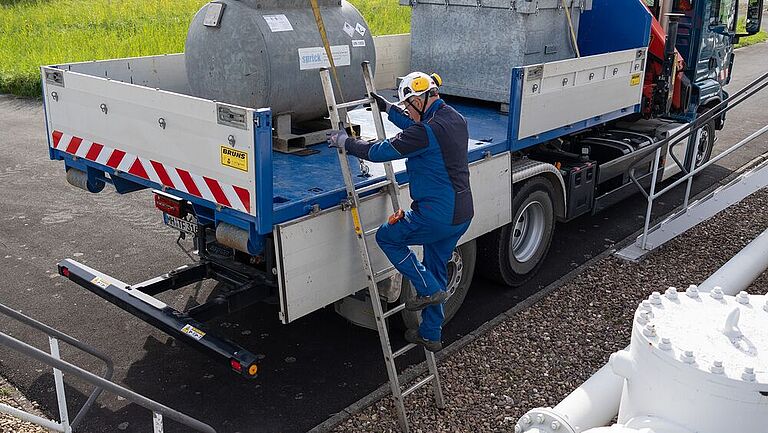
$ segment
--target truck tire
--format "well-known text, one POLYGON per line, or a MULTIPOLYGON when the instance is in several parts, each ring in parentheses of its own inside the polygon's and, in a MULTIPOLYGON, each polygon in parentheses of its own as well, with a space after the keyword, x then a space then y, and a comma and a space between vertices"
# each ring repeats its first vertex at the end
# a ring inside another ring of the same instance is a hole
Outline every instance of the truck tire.
POLYGON ((697 168, 709 161, 711 157, 715 140, 716 129, 715 126, 715 121, 713 120, 703 125, 700 129, 702 135, 699 139, 699 143, 697 144, 695 156, 695 168, 697 168))
POLYGON ((513 193, 512 207, 514 211, 513 222, 479 238, 478 243, 478 251, 480 258, 478 269, 481 275, 506 286, 519 287, 531 279, 542 264, 550 247, 555 227, 554 198, 556 194, 552 185, 547 179, 536 177, 521 184, 513 193))
MULTIPOLYGON (((448 323, 458 312, 465 299, 471 285, 475 270, 477 246, 474 240, 456 248, 448 265, 448 290, 451 295, 444 305, 444 311, 445 315, 444 324, 448 323)), ((402 321, 393 320, 393 324, 402 330, 418 328, 421 320, 420 312, 413 312, 405 310, 401 314, 402 321)), ((401 295, 400 303, 404 303, 408 298, 415 295, 415 290, 407 279, 404 279, 401 295)))

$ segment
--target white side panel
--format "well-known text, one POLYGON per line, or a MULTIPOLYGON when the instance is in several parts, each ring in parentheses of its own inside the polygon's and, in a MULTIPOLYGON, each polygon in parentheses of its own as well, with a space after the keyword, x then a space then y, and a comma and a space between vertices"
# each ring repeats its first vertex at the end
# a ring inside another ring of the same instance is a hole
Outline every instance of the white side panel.
MULTIPOLYGON (((247 130, 217 123, 217 104, 212 101, 91 76, 69 71, 64 71, 64 88, 44 82, 50 134, 60 130, 65 140, 74 137, 82 138, 84 143, 95 143, 139 157, 146 166, 151 160, 162 164, 168 169, 173 168, 190 172, 204 198, 210 200, 211 191, 207 189, 203 176, 221 183, 246 189, 250 195, 250 212, 255 213, 254 134, 254 109, 243 109, 247 130), (247 153, 247 172, 222 165, 221 145, 247 153), (235 139, 235 146, 229 144, 229 135, 235 139), (166 127, 160 127, 160 119, 164 120, 166 127), (55 91, 57 98, 51 97, 55 91)), ((126 163, 131 164, 126 157, 118 170, 127 171, 126 163)), ((173 171, 168 171, 175 184, 180 182, 173 171)), ((98 162, 105 164, 108 156, 102 155, 98 162)), ((224 191, 233 203, 232 190, 224 191)), ((82 145, 77 155, 83 157, 85 150, 82 145)))
POLYGON ((522 139, 626 108, 630 109, 641 103, 643 86, 646 48, 611 53, 525 67, 518 139, 522 139))
MULTIPOLYGON (((350 213, 337 208, 277 226, 275 233, 281 298, 281 318, 285 324, 333 303, 366 287, 366 278, 364 274, 350 213)), ((511 210, 512 184, 509 153, 504 154, 472 164, 470 169, 476 217, 460 243, 468 241, 511 222, 511 210)), ((391 213, 388 197, 382 194, 363 200, 361 207, 362 220, 368 230, 385 222, 391 213)), ((378 271, 391 265, 376 244, 375 239, 372 235, 369 243, 373 268, 378 271)), ((401 202, 404 207, 410 204, 408 187, 401 188, 401 202)))
POLYGON ((128 83, 185 94, 191 94, 187 78, 184 54, 171 54, 165 55, 86 62, 62 65, 58 68, 70 71, 103 78, 107 78, 128 83))

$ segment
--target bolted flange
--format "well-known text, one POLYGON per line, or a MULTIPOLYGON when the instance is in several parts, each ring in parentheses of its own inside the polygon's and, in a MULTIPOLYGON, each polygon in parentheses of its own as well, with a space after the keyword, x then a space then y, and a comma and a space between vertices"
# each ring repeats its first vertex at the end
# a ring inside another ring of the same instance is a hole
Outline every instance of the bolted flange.
POLYGON ((696 285, 690 285, 686 290, 686 295, 691 298, 695 298, 694 299, 699 297, 699 293, 698 289, 696 285))
POLYGON ((750 299, 749 294, 745 291, 741 291, 736 297, 736 301, 740 304, 744 305, 748 305, 750 303, 750 299))
POLYGON ((674 287, 669 287, 665 292, 665 296, 670 300, 677 300, 678 298, 678 292, 676 288, 674 287))

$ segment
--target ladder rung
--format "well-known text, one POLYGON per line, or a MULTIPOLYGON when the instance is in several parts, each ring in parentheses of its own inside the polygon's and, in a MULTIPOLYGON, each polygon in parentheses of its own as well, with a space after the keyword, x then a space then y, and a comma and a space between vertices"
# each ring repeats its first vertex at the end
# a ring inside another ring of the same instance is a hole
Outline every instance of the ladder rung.
POLYGON ((357 193, 360 194, 364 194, 368 192, 380 189, 388 186, 392 183, 388 180, 377 182, 376 183, 366 186, 357 189, 357 193))
POLYGON ((366 99, 362 99, 338 104, 336 106, 337 109, 341 109, 353 107, 364 104, 368 104, 372 103, 372 99, 368 98, 364 98, 366 99))
POLYGON ((387 274, 392 271, 396 269, 395 268, 394 266, 390 266, 374 273, 374 280, 376 280, 380 277, 387 274))
POLYGON ((395 314, 399 313, 405 309, 405 304, 401 304, 394 308, 389 310, 388 311, 384 313, 383 318, 386 319, 390 317, 395 314))
POLYGON ((402 392, 402 397, 404 398, 429 383, 436 378, 435 377, 432 373, 430 375, 420 381, 402 392))
POLYGON ((416 344, 410 343, 405 346, 397 351, 393 353, 393 359, 397 358, 401 356, 417 346, 416 344))

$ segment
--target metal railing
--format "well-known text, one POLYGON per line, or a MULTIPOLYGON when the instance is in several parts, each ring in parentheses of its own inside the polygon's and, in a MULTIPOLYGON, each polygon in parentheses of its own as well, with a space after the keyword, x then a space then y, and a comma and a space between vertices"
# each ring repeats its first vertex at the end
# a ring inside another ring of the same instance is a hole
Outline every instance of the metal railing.
POLYGON ((713 120, 722 116, 768 86, 768 72, 737 92, 726 100, 699 116, 696 120, 657 143, 642 150, 643 154, 637 161, 629 167, 629 177, 647 199, 647 205, 643 233, 640 239, 640 248, 647 251, 647 243, 654 202, 658 198, 687 181, 683 204, 672 218, 687 212, 692 188, 693 178, 699 173, 755 139, 768 132, 768 124, 724 151, 700 166, 696 167, 695 151, 701 137, 701 127, 713 120), (669 146, 667 153, 681 170, 683 176, 661 190, 657 191, 658 172, 660 168, 662 152, 665 146, 669 146), (655 153, 651 169, 652 176, 649 193, 634 174, 640 164, 647 164, 645 157, 655 153), (688 145, 686 151, 686 163, 681 162, 673 152, 674 147, 687 139, 688 145))
POLYGON ((163 416, 173 420, 196 431, 206 433, 217 433, 212 427, 197 420, 112 382, 113 364, 110 358, 89 345, 29 317, 0 303, 0 313, 44 333, 48 336, 51 352, 50 354, 4 333, 0 332, 0 344, 38 361, 53 367, 56 392, 60 418, 60 423, 20 410, 8 405, 0 404, 0 412, 57 432, 70 433, 74 430, 104 390, 112 393, 153 412, 153 433, 163 433, 163 416), (96 387, 71 423, 70 423, 63 378, 64 371, 96 387), (107 367, 104 376, 99 376, 61 359, 58 342, 63 341, 74 347, 103 361, 107 367))

